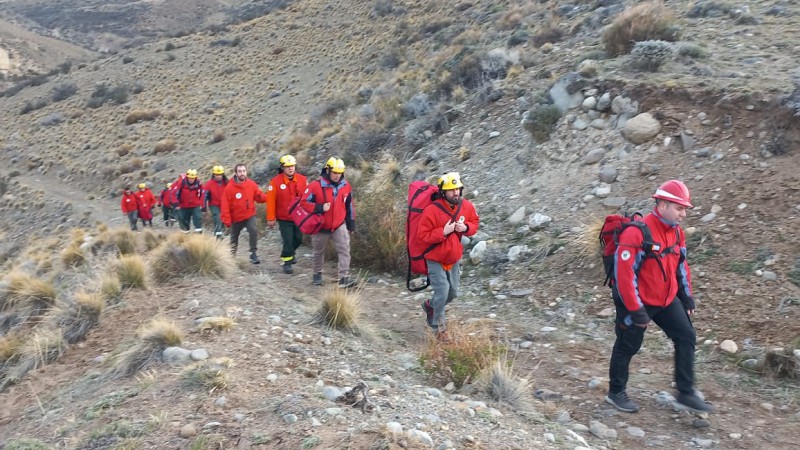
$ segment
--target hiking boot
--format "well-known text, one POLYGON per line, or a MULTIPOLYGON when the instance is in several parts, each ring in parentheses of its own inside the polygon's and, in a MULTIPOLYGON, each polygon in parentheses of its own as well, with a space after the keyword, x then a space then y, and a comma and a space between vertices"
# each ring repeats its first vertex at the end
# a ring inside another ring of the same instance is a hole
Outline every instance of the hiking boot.
POLYGON ((422 307, 425 313, 426 317, 427 324, 431 327, 434 327, 434 321, 433 323, 434 315, 434 310, 432 306, 430 304, 430 300, 426 300, 422 303, 422 307))
POLYGON ((260 260, 258 256, 255 252, 254 252, 250 254, 250 262, 253 264, 260 264, 260 260))
POLYGON ((708 412, 706 413, 714 412, 713 406, 705 402, 704 400, 694 393, 689 394, 679 393, 676 398, 676 401, 683 406, 687 408, 693 412, 697 413, 708 412))
POLYGON ((292 259, 287 262, 291 264, 292 265, 293 265, 297 263, 297 259, 296 257, 292 257, 292 259))
POLYGON ((618 393, 613 393, 609 392, 606 397, 605 401, 621 411, 630 413, 634 413, 639 411, 639 406, 633 401, 628 397, 626 392, 624 391, 618 393))
POLYGON ((319 286, 323 285, 323 281, 322 274, 320 273, 314 273, 313 276, 312 284, 318 286, 319 286))
POLYGON ((290 262, 289 261, 285 261, 283 265, 283 272, 286 274, 293 274, 293 268, 290 262))
POLYGON ((349 288, 355 286, 358 282, 354 279, 349 277, 349 276, 347 277, 343 277, 339 279, 339 283, 338 284, 339 288, 349 288))

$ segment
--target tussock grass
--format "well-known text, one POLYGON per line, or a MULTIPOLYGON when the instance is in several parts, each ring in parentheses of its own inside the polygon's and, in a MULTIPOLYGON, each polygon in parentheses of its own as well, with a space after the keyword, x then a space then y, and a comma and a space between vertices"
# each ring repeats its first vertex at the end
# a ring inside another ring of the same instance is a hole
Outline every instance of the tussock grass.
POLYGON ((229 376, 226 370, 228 367, 217 362, 199 362, 188 367, 182 372, 181 377, 183 381, 183 385, 188 388, 207 390, 209 394, 228 387, 229 376))
POLYGON ((677 38, 679 29, 675 15, 659 0, 653 0, 635 6, 626 10, 616 17, 612 23, 603 33, 602 40, 607 54, 613 57, 628 53, 636 42, 651 40, 660 40, 674 42, 677 38))
POLYGON ((436 377, 451 381, 458 387, 478 379, 482 373, 495 364, 499 357, 506 353, 506 347, 497 341, 488 326, 478 323, 462 325, 451 320, 447 326, 448 341, 438 341, 434 335, 429 335, 425 345, 421 351, 420 364, 427 373, 436 377))
POLYGON ((144 259, 139 255, 123 255, 115 262, 115 272, 121 285, 121 289, 140 288, 145 288, 147 283, 146 270, 144 259))
POLYGON ((19 353, 19 351, 23 343, 21 337, 16 334, 9 334, 0 338, 0 366, 1 366, 14 359, 19 353))
POLYGON ((173 151, 177 148, 177 142, 172 138, 167 138, 158 142, 155 146, 153 150, 153 154, 165 153, 169 153, 173 151))
POLYGON ((207 332, 218 331, 216 332, 230 331, 237 324, 233 318, 227 317, 206 317, 201 319, 201 320, 197 327, 200 332, 207 332))
POLYGON ((7 297, 2 309, 7 310, 12 309, 16 311, 25 312, 28 316, 37 315, 53 306, 55 302, 57 294, 55 287, 51 282, 25 273, 20 271, 14 271, 6 277, 7 288, 6 289, 7 297))
POLYGON ((152 320, 138 330, 136 343, 119 355, 111 375, 118 377, 125 377, 133 375, 145 369, 154 362, 160 360, 162 351, 167 347, 180 345, 183 339, 183 333, 175 323, 162 318, 157 318, 152 320))
POLYGON ((224 243, 209 236, 177 234, 153 252, 150 268, 155 282, 161 283, 188 275, 200 275, 225 279, 233 274, 237 266, 228 246, 224 243))
POLYGON ((128 255, 136 253, 138 248, 138 241, 137 234, 128 229, 117 229, 111 232, 111 239, 118 249, 120 254, 124 255, 128 255))
POLYGON ((62 331, 65 340, 71 344, 83 340, 89 330, 97 324, 105 305, 103 297, 97 293, 76 292, 73 297, 74 303, 70 304, 62 304, 57 307, 54 316, 55 323, 62 331))
POLYGON ((323 303, 313 323, 322 323, 333 329, 341 329, 353 331, 357 330, 362 311, 361 294, 360 289, 340 289, 337 287, 333 287, 326 290, 323 294, 323 303))
POLYGON ((513 362, 508 360, 506 355, 502 355, 499 359, 481 373, 480 382, 488 396, 496 402, 500 404, 506 405, 518 411, 524 411, 532 409, 529 401, 531 390, 531 384, 527 379, 523 379, 519 377, 514 373, 513 362))
POLYGON ((119 277, 114 273, 102 274, 99 280, 99 287, 98 292, 105 302, 111 304, 115 303, 120 299, 122 292, 122 286, 119 277))
POLYGON ((8 385, 17 383, 30 371, 54 361, 61 357, 66 349, 66 343, 60 331, 43 328, 44 329, 38 329, 18 348, 16 364, 8 370, 5 378, 0 386, 0 391, 3 391, 8 385))
POLYGON ((763 364, 763 374, 769 378, 778 379, 796 380, 800 378, 800 363, 794 356, 791 350, 787 351, 784 349, 770 349, 765 353, 763 364))
POLYGON ((87 262, 87 257, 83 250, 82 250, 80 246, 82 244, 73 242, 61 251, 61 259, 63 263, 66 267, 71 268, 77 267, 83 265, 87 262))
POLYGON ((590 260, 590 259, 600 261, 602 254, 602 247, 600 243, 599 238, 604 222, 604 217, 596 217, 592 216, 585 219, 581 226, 579 231, 573 240, 575 252, 581 257, 590 260))
POLYGON ((150 110, 133 110, 126 116, 125 120, 125 124, 129 125, 137 123, 141 121, 152 121, 161 116, 161 112, 155 108, 150 110))
POLYGON ((406 196, 405 187, 398 186, 399 174, 395 174, 396 166, 390 162, 384 165, 372 179, 381 178, 386 179, 381 183, 371 180, 367 185, 373 184, 373 190, 362 195, 358 205, 358 232, 352 236, 351 255, 353 264, 376 271, 401 273, 405 271, 407 257, 405 235, 406 213, 406 196))
POLYGON ((156 248, 163 243, 166 238, 166 236, 160 233, 156 233, 150 229, 145 229, 140 233, 144 246, 145 251, 148 252, 156 248))

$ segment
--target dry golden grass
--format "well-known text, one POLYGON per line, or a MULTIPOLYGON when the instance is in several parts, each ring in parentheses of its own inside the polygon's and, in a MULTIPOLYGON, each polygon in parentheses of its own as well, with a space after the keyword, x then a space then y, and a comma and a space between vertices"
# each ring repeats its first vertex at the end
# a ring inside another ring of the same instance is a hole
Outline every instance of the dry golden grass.
POLYGON ((18 349, 18 360, 15 365, 8 370, 5 380, 0 385, 0 392, 7 386, 19 382, 29 371, 50 363, 58 359, 63 354, 66 349, 66 343, 59 331, 48 329, 37 329, 18 349))
POLYGON ((74 242, 65 247, 61 252, 61 260, 64 265, 69 268, 81 266, 87 262, 87 256, 81 248, 80 245, 74 242))
POLYGON ((232 330, 233 327, 237 325, 234 319, 229 317, 206 317, 199 323, 197 327, 200 332, 210 332, 215 331, 219 332, 228 331, 232 330))
POLYGON ((147 275, 144 259, 139 255, 123 255, 114 263, 115 272, 119 280, 122 289, 138 288, 142 288, 146 287, 147 281, 147 275))
POLYGON ((609 27, 604 32, 602 38, 606 53, 612 57, 628 53, 636 42, 651 40, 676 41, 678 32, 677 20, 673 12, 666 7, 662 1, 654 0, 639 4, 626 10, 617 16, 609 27))
POLYGON ((114 273, 108 273, 100 276, 98 291, 102 299, 107 303, 111 304, 115 303, 120 299, 122 291, 122 286, 119 277, 114 273))
POLYGON ((126 116, 125 123, 127 125, 135 124, 141 121, 152 121, 161 116, 161 112, 155 108, 150 110, 133 110, 126 116))
POLYGON ((133 147, 131 144, 125 143, 126 144, 122 144, 116 149, 116 153, 119 157, 123 157, 127 155, 132 151, 133 151, 133 147))
POLYGON ((771 349, 766 352, 763 363, 763 374, 769 378, 780 379, 795 380, 800 379, 800 363, 794 356, 792 350, 780 349, 771 349))
POLYGON ((226 137, 224 130, 220 129, 215 129, 212 134, 211 142, 216 143, 223 141, 226 137))
POLYGON ((181 374, 184 386, 190 388, 207 390, 209 394, 228 387, 229 376, 226 370, 229 366, 215 362, 200 362, 187 367, 181 374))
POLYGON ((525 411, 531 409, 531 405, 529 400, 531 396, 531 384, 527 379, 523 379, 519 377, 514 373, 513 362, 508 360, 507 354, 502 354, 498 360, 488 367, 484 369, 479 378, 481 385, 489 397, 496 402, 510 407, 518 411, 525 411))
POLYGON ((109 239, 117 248, 120 254, 124 255, 128 255, 136 253, 138 248, 138 239, 136 233, 129 229, 120 229, 122 228, 111 231, 106 235, 97 237, 97 241, 101 243, 109 239))
POLYGON ((405 187, 397 184, 393 164, 387 163, 372 179, 385 177, 382 183, 377 184, 370 190, 365 189, 358 204, 358 232, 352 236, 351 247, 352 264, 372 270, 399 273, 404 271, 407 258, 405 234, 406 214, 406 196, 405 187))
POLYGON ((153 150, 153 154, 165 153, 169 153, 173 151, 177 148, 177 142, 172 138, 167 138, 158 142, 155 146, 153 150))
POLYGON ((132 346, 120 354, 116 361, 112 374, 119 377, 133 375, 146 368, 152 363, 160 360, 162 351, 167 347, 180 345, 183 339, 183 333, 175 323, 162 318, 155 318, 140 328, 137 333, 137 342, 132 346))
POLYGON ((16 334, 9 334, 0 338, 0 366, 11 360, 18 355, 20 349, 24 341, 16 334))
POLYGON ((506 347, 497 341, 492 333, 491 327, 480 322, 464 325, 451 321, 447 325, 448 340, 443 342, 436 339, 433 333, 429 335, 425 345, 421 351, 420 359, 423 370, 438 378, 451 381, 458 387, 477 379, 482 373, 493 365, 502 356, 506 354, 506 347))
POLYGON ((74 343, 83 340, 90 329, 96 325, 105 306, 104 301, 101 295, 96 293, 76 292, 73 297, 74 303, 70 304, 62 303, 56 309, 52 317, 57 328, 61 329, 63 336, 67 343, 74 343))
POLYGON ((573 247, 577 255, 588 260, 589 259, 600 261, 602 256, 602 247, 599 238, 604 222, 604 217, 596 217, 592 216, 584 220, 577 235, 573 241, 573 247))
POLYGON ((148 252, 158 247, 166 238, 166 236, 160 233, 155 232, 150 229, 145 229, 140 233, 144 246, 144 250, 148 252))
POLYGON ((2 309, 25 310, 35 314, 54 305, 57 294, 56 290, 52 282, 30 275, 20 271, 14 271, 6 277, 8 297, 2 309))
POLYGON ((322 323, 333 329, 357 331, 362 310, 361 294, 360 289, 341 289, 334 287, 326 290, 323 294, 323 303, 314 322, 318 323, 322 323))
POLYGON ((201 275, 225 279, 232 275, 236 268, 235 258, 231 255, 229 245, 208 235, 175 235, 153 252, 150 266, 152 275, 155 281, 161 283, 188 275, 201 275))

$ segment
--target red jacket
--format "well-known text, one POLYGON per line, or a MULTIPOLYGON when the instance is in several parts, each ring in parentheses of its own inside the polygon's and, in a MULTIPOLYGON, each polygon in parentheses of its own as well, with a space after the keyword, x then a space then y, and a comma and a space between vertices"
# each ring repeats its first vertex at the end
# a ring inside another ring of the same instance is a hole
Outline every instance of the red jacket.
POLYGON ((453 219, 452 215, 456 212, 458 205, 452 205, 441 197, 425 208, 421 214, 417 235, 420 242, 427 245, 440 244, 424 255, 425 259, 437 262, 443 265, 452 265, 459 261, 463 254, 463 247, 461 243, 461 236, 472 236, 478 231, 479 223, 479 218, 472 203, 468 200, 461 198, 461 208, 456 218, 457 222, 463 218, 463 223, 467 225, 467 232, 460 233, 455 231, 445 236, 443 229, 446 224, 453 219), (437 204, 442 206, 450 212, 449 214, 444 212, 437 204))
POLYGON ((631 313, 640 310, 646 305, 664 307, 672 303, 676 296, 686 304, 694 304, 689 267, 686 261, 686 249, 684 233, 677 224, 673 225, 666 223, 655 210, 642 219, 648 227, 655 243, 661 244, 658 253, 665 252, 659 259, 663 268, 663 274, 656 258, 650 257, 646 258, 642 247, 643 237, 642 232, 634 227, 628 227, 620 234, 618 247, 615 253, 615 272, 616 288, 626 307, 631 313))
POLYGON ((189 182, 188 178, 184 178, 178 182, 179 184, 176 193, 179 203, 180 209, 188 209, 196 207, 202 207, 204 199, 205 198, 203 188, 199 178, 195 179, 194 183, 189 182))
POLYGON ((266 193, 267 199, 267 204, 266 217, 267 221, 283 220, 288 221, 292 220, 289 210, 290 205, 307 189, 307 179, 304 175, 297 173, 290 180, 284 173, 278 173, 270 182, 266 193))
POLYGON ((337 229, 345 222, 349 231, 355 231, 355 216, 351 185, 343 178, 335 186, 324 174, 320 179, 308 185, 303 194, 304 198, 303 207, 310 212, 323 214, 323 220, 322 231, 333 231, 337 229), (323 211, 323 203, 331 203, 331 207, 327 212, 323 211))
POLYGON ((121 201, 121 206, 122 212, 126 214, 131 212, 138 211, 138 203, 136 195, 133 193, 127 194, 123 193, 121 201))
POLYGON ((219 181, 214 180, 213 178, 207 181, 203 186, 206 195, 205 200, 206 204, 214 206, 221 207, 222 197, 225 188, 229 181, 224 177, 219 181))
POLYGON ((141 208, 145 209, 149 209, 153 208, 156 204, 156 199, 154 195, 151 190, 146 188, 145 190, 139 190, 134 193, 138 201, 141 208))
POLYGON ((234 178, 227 185, 223 193, 221 205, 221 221, 227 226, 236 223, 244 221, 255 215, 256 212, 255 203, 262 203, 266 202, 266 196, 252 179, 247 179, 243 182, 239 182, 234 178))
POLYGON ((163 206, 170 207, 177 204, 177 200, 175 196, 175 191, 170 188, 166 188, 161 191, 159 196, 157 206, 163 206))

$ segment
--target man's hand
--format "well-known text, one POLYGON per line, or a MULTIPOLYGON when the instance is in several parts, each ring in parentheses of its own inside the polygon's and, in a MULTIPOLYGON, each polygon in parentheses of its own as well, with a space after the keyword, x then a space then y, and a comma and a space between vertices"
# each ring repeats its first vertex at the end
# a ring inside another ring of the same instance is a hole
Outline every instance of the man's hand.
POLYGON ((272 220, 267 222, 268 228, 273 229, 276 227, 276 221, 272 220))
POLYGON ((460 221, 455 223, 455 228, 454 228, 456 232, 460 232, 461 233, 466 232, 468 228, 467 225, 460 221))
POLYGON ((449 220, 443 229, 444 235, 444 236, 448 236, 450 234, 455 230, 456 224, 456 223, 451 220, 449 220))
POLYGON ((329 211, 331 207, 331 203, 324 203, 323 206, 323 211, 325 212, 329 211))

